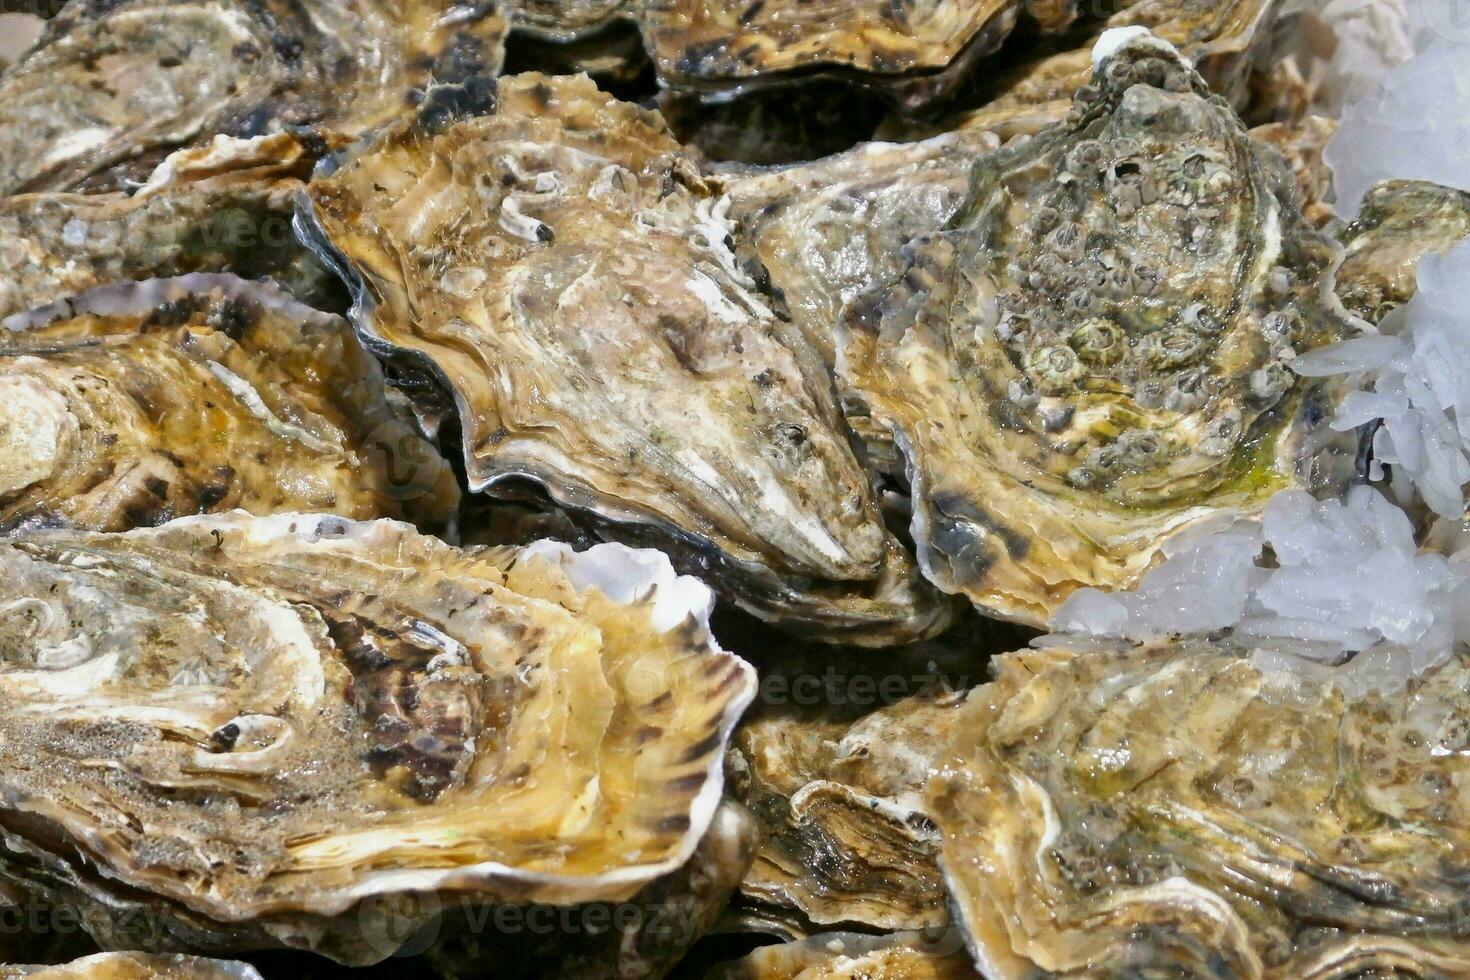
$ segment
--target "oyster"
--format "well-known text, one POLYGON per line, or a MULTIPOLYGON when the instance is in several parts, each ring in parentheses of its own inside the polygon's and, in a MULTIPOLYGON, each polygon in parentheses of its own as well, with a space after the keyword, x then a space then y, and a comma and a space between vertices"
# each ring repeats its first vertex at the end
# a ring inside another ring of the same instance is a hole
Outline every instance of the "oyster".
POLYGON ((1259 151, 1233 113, 1168 46, 1146 36, 1127 42, 1100 66, 1093 86, 1080 92, 1067 121, 977 162, 971 195, 946 231, 911 244, 908 268, 890 288, 852 304, 839 329, 839 371, 881 422, 891 425, 907 462, 913 493, 913 535, 920 563, 930 580, 997 616, 1040 625, 1079 586, 1121 587, 1137 579, 1172 535, 1213 515, 1253 513, 1273 491, 1311 478, 1303 440, 1325 419, 1320 387, 1296 380, 1288 365, 1296 353, 1341 337, 1346 321, 1321 303, 1319 277, 1333 260, 1333 246, 1303 222, 1279 157, 1259 151))
POLYGON ((285 1, 124 0, 116 3, 75 3, 49 22, 40 43, 0 78, 0 194, 71 189, 88 180, 102 188, 126 179, 129 164, 215 135, 251 136, 288 126, 306 126, 355 137, 395 117, 432 81, 448 82, 499 69, 505 24, 494 3, 461 4, 446 0, 321 0, 307 8, 285 1))
POLYGON ((894 280, 902 271, 901 248, 915 237, 940 230, 964 201, 975 157, 1000 145, 989 132, 972 130, 947 134, 917 143, 869 143, 825 159, 776 169, 753 169, 730 178, 731 216, 739 228, 738 243, 767 271, 772 288, 810 344, 830 367, 836 362, 834 334, 841 310, 854 299, 894 280))
POLYGON ((399 417, 387 401, 382 373, 342 319, 303 307, 278 289, 229 276, 202 274, 106 286, 0 322, 0 390, 8 412, 0 427, 0 528, 45 524, 111 531, 168 521, 171 517, 241 507, 260 514, 307 508, 363 518, 410 517, 427 529, 444 530, 453 524, 461 494, 449 465, 399 417))
MULTIPOLYGON (((1016 23, 1023 5, 1007 0, 931 0, 897 5, 881 0, 829 0, 823 3, 803 3, 790 0, 646 0, 642 15, 644 33, 662 81, 673 88, 730 94, 824 72, 853 78, 891 93, 904 105, 914 109, 953 89, 974 61, 994 51, 1016 23)), ((1056 31, 1070 24, 1075 12, 1071 0, 1026 5, 1029 16, 1044 30, 1056 31)))
POLYGON ((1005 139, 1015 135, 1029 135, 1065 117, 1078 90, 1090 81, 1093 70, 1092 52, 1101 35, 1114 28, 1146 28, 1158 38, 1174 45, 1201 73, 1212 90, 1226 95, 1241 109, 1249 102, 1252 64, 1270 55, 1270 26, 1279 0, 1125 0, 1103 19, 1089 23, 1074 44, 1055 50, 1044 44, 1038 57, 1024 58, 1018 66, 1001 71, 996 79, 984 79, 979 107, 948 113, 938 121, 894 119, 879 130, 879 139, 913 138, 962 129, 986 129, 1005 139))
POLYGON ((754 822, 738 805, 726 802, 717 811, 705 836, 688 861, 676 871, 648 885, 629 902, 586 904, 561 917, 545 907, 527 908, 521 922, 566 923, 541 942, 506 944, 503 935, 486 934, 482 924, 475 930, 471 913, 442 923, 438 942, 427 953, 440 975, 447 978, 495 976, 496 980, 537 980, 553 976, 561 980, 602 980, 609 977, 663 977, 694 941, 712 929, 751 860, 755 842, 754 822))
POLYGON ((1349 701, 1329 679, 1256 662, 1227 648, 1194 641, 1132 648, 1024 651, 999 658, 996 682, 970 694, 952 763, 930 788, 930 812, 942 835, 945 875, 980 970, 992 980, 1036 977, 1221 976, 1302 980, 1356 976, 1460 977, 1470 970, 1470 949, 1461 915, 1466 854, 1464 798, 1454 790, 1466 767, 1463 691, 1470 680, 1470 661, 1463 652, 1400 688, 1349 701))
POLYGON ((1296 123, 1275 122, 1253 127, 1250 131, 1251 139, 1270 145, 1282 154, 1296 177, 1298 202, 1304 216, 1315 227, 1322 228, 1334 218, 1327 200, 1332 190, 1332 173, 1323 160, 1323 149, 1336 130, 1336 121, 1322 116, 1309 116, 1296 123))
POLYGON ((232 272, 244 278, 272 277, 284 283, 299 300, 314 307, 336 305, 341 290, 334 276, 296 242, 290 225, 294 199, 315 158, 290 134, 279 133, 248 140, 219 137, 204 147, 179 151, 162 162, 153 179, 134 193, 39 193, 0 198, 0 318, 105 284, 198 272, 232 272))
POLYGON ((724 198, 681 151, 656 115, 603 95, 588 79, 529 74, 502 79, 497 96, 465 89, 437 89, 420 115, 385 133, 310 187, 311 200, 300 215, 302 231, 342 273, 354 292, 353 319, 370 346, 410 368, 439 377, 454 396, 463 433, 469 486, 478 492, 515 478, 536 481, 559 503, 606 522, 609 534, 675 546, 684 566, 709 575, 747 608, 762 616, 830 635, 884 640, 934 631, 948 615, 882 522, 875 495, 851 445, 821 364, 799 335, 770 310, 731 254, 724 198), (490 109, 490 115, 456 118, 468 106, 490 109))
POLYGON ((962 696, 938 689, 885 706, 851 723, 829 714, 812 718, 772 715, 748 722, 738 731, 732 755, 731 776, 735 791, 757 815, 765 831, 754 864, 741 885, 742 895, 770 913, 821 926, 853 925, 880 930, 937 928, 948 923, 944 891, 937 867, 937 838, 924 810, 923 792, 940 749, 948 740, 962 696))
POLYGON ((829 933, 817 935, 802 941, 760 948, 738 961, 720 966, 708 974, 711 980, 981 980, 962 949, 950 942, 934 942, 921 933, 897 933, 882 937, 850 933, 829 933))
POLYGON ((562 42, 571 41, 605 29, 617 20, 634 16, 634 0, 507 0, 506 13, 515 29, 525 31, 562 42))
POLYGON ((1349 311, 1372 323, 1378 323, 1388 312, 1408 301, 1416 290, 1415 272, 1420 259, 1430 252, 1444 252, 1470 234, 1470 193, 1422 181, 1387 181, 1374 185, 1363 198, 1358 216, 1341 235, 1347 251, 1335 275, 1336 293, 1349 311))
POLYGON ((261 975, 254 967, 241 962, 214 960, 193 956, 119 952, 94 954, 62 965, 0 965, 0 980, 19 980, 26 977, 32 980, 261 980, 261 975))
POLYGON ((0 874, 44 903, 73 909, 103 947, 207 951, 296 946, 359 965, 388 957, 410 936, 390 926, 430 918, 453 904, 624 901, 684 865, 708 830, 720 798, 722 753, 734 721, 754 694, 754 671, 716 646, 704 626, 713 598, 696 580, 676 576, 662 555, 606 544, 578 554, 563 545, 461 551, 392 521, 358 522, 317 515, 234 515, 180 519, 162 527, 112 535, 64 530, 22 532, 0 541, 6 628, 0 716, 0 874))

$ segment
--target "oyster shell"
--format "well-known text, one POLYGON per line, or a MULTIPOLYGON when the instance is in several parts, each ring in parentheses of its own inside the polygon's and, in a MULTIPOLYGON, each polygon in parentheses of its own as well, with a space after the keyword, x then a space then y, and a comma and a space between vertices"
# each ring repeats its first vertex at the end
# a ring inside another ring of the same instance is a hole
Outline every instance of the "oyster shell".
POLYGON ((1125 0, 1103 19, 1091 22, 1074 43, 1058 51, 1047 45, 1038 46, 1042 53, 1000 73, 996 79, 985 79, 977 108, 948 113, 938 121, 893 119, 877 133, 883 139, 913 138, 962 129, 983 129, 1006 139, 1016 135, 1029 135, 1065 117, 1075 94, 1090 81, 1093 71, 1092 50, 1103 33, 1114 28, 1147 28, 1155 37, 1173 44, 1203 76, 1212 90, 1227 95, 1239 109, 1247 106, 1253 65, 1271 54, 1271 26, 1279 0, 1125 0))
POLYGON ((208 959, 194 956, 116 952, 94 954, 60 965, 0 965, 0 980, 122 980, 261 980, 261 975, 253 966, 239 962, 208 959))
POLYGON ((133 193, 37 193, 0 198, 0 318, 105 284, 198 272, 232 272, 244 278, 272 277, 282 282, 303 303, 316 307, 336 305, 341 291, 335 277, 296 242, 290 226, 295 197, 315 158, 290 134, 279 133, 248 140, 219 137, 204 147, 180 151, 167 158, 146 185, 133 193))
POLYGON ((359 965, 391 956, 408 936, 387 925, 423 919, 457 901, 566 904, 626 900, 688 861, 717 811, 725 740, 754 691, 754 671, 716 646, 704 626, 713 598, 699 582, 675 575, 662 555, 605 544, 580 554, 563 545, 461 551, 390 520, 364 523, 317 515, 235 515, 184 518, 158 528, 109 535, 68 530, 23 532, 0 541, 6 640, 0 678, 2 875, 45 903, 77 908, 88 931, 105 947, 208 951, 293 945, 359 965))
MULTIPOLYGON (((540 922, 565 922, 567 926, 543 931, 542 941, 506 943, 506 935, 483 929, 484 913, 477 918, 482 927, 475 929, 469 914, 443 924, 439 942, 427 952, 437 971, 446 978, 494 977, 498 980, 538 980, 550 976, 563 980, 602 980, 609 977, 663 977, 695 941, 713 928, 751 859, 756 840, 753 820, 737 805, 725 801, 716 812, 709 829, 689 860, 678 870, 652 883, 627 903, 600 903, 579 907, 563 917, 550 914, 540 916, 540 922)), ((534 925, 539 913, 556 911, 533 907, 520 920, 534 925)))
POLYGON ((1322 228, 1333 219, 1333 213, 1327 201, 1332 189, 1332 173, 1323 160, 1324 147, 1337 129, 1336 120, 1320 116, 1309 116, 1296 123, 1275 122, 1254 127, 1249 131, 1252 139, 1273 147, 1282 154, 1296 178, 1299 205, 1305 217, 1315 227, 1322 228))
POLYGON ((1356 976, 1458 977, 1470 969, 1470 951, 1461 914, 1466 854, 1464 800, 1454 789, 1466 766, 1463 699, 1470 663, 1463 652, 1398 689, 1349 702, 1329 680, 1272 667, 1201 641, 1119 649, 1021 651, 997 660, 997 681, 970 694, 952 763, 930 788, 930 812, 942 835, 945 875, 979 967, 990 980, 1037 977, 1221 976, 1302 980, 1356 976))
POLYGON ((501 80, 497 97, 462 89, 437 89, 423 113, 377 138, 333 173, 314 179, 300 220, 304 232, 340 270, 354 292, 353 319, 370 346, 418 371, 433 373, 453 392, 463 433, 469 486, 477 492, 514 478, 535 480, 559 503, 606 521, 611 534, 674 545, 686 567, 711 576, 750 611, 800 628, 883 640, 934 631, 948 614, 883 525, 874 492, 850 444, 825 371, 799 335, 773 313, 734 261, 719 188, 700 174, 654 114, 603 95, 588 79, 527 74, 501 80), (488 110, 493 114, 455 119, 467 103, 488 110))
POLYGON ((335 512, 352 517, 411 517, 427 529, 444 530, 452 526, 461 496, 449 465, 394 412, 386 398, 382 372, 342 319, 304 307, 276 288, 227 275, 198 275, 108 286, 0 322, 0 387, 8 413, 0 432, 0 528, 63 525, 108 531, 161 523, 177 516, 241 507, 260 514, 301 509, 335 512))
POLYGON ((1372 323, 1378 323, 1388 312, 1409 300, 1416 290, 1415 272, 1420 259, 1428 253, 1445 251, 1470 234, 1470 194, 1424 181, 1387 181, 1374 185, 1363 198, 1358 216, 1341 234, 1347 252, 1335 275, 1335 292, 1349 311, 1372 323))
POLYGON ((963 950, 950 942, 934 942, 922 933, 897 933, 882 937, 850 933, 829 933, 814 936, 802 941, 760 948, 738 961, 717 967, 707 975, 712 980, 981 980, 963 950))
POLYGON ((105 187, 107 170, 219 134, 250 136, 289 126, 307 126, 355 137, 397 116, 431 81, 448 82, 499 69, 505 24, 494 2, 461 4, 446 0, 321 0, 306 8, 284 0, 126 0, 116 3, 75 3, 49 22, 40 43, 0 78, 0 194, 71 189, 89 178, 105 187))
POLYGON ((507 0, 506 13, 514 28, 562 42, 572 41, 604 29, 617 20, 635 16, 634 0, 507 0))
MULTIPOLYGON (((895 5, 883 0, 828 0, 818 4, 786 0, 645 0, 641 23, 662 82, 673 88, 729 94, 825 72, 856 79, 887 91, 908 108, 917 108, 954 88, 974 61, 994 51, 1014 26, 1023 5, 1007 0, 923 0, 895 5)), ((1068 0, 1026 6, 1029 15, 1045 30, 1061 30, 1076 13, 1068 0)))
POLYGON ((913 493, 913 535, 920 563, 930 580, 998 617, 1042 625, 1059 602, 1079 586, 1122 587, 1138 578, 1171 535, 1214 515, 1256 512, 1273 491, 1308 479, 1302 439, 1325 418, 1318 387, 1296 380, 1288 365, 1296 353, 1343 336, 1346 322, 1320 302, 1319 276, 1333 261, 1333 247, 1303 222, 1279 157, 1259 152, 1234 114, 1166 44, 1142 37, 1103 61, 1093 86, 1080 92, 1067 121, 978 162, 971 196, 946 231, 915 243, 903 277, 871 300, 852 302, 840 328, 839 373, 879 420, 892 426, 907 462, 913 493))
POLYGON ((937 689, 882 708, 852 722, 828 714, 814 718, 774 715, 748 722, 738 731, 732 752, 731 777, 735 792, 760 818, 764 834, 753 865, 741 885, 742 896, 770 912, 822 926, 852 925, 881 930, 937 928, 949 922, 937 862, 937 838, 924 810, 923 792, 940 749, 948 740, 962 696, 937 689))
POLYGON ((752 170, 732 176, 728 184, 739 246, 766 270, 772 287, 794 322, 830 368, 836 361, 834 333, 842 310, 855 299, 893 281, 903 270, 902 247, 915 238, 941 229, 964 202, 975 157, 1000 145, 989 132, 972 130, 946 134, 916 143, 869 143, 823 159, 781 168, 752 170))

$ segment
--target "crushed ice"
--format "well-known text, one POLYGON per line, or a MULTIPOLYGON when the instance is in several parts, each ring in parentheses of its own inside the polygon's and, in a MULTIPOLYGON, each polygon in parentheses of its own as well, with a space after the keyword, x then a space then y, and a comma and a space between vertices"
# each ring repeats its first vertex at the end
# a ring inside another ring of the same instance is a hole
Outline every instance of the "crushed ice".
POLYGON ((1330 676, 1349 692, 1388 688, 1447 658, 1457 637, 1470 636, 1458 611, 1470 600, 1470 551, 1451 558, 1419 550, 1407 514, 1373 488, 1360 485, 1341 501, 1317 501, 1304 491, 1285 491, 1273 497, 1260 521, 1243 521, 1182 536, 1134 590, 1109 593, 1083 588, 1068 599, 1053 617, 1054 635, 1037 642, 1067 642, 1068 636, 1103 637, 1142 642, 1178 635, 1218 635, 1274 665, 1312 671, 1331 666, 1330 676))

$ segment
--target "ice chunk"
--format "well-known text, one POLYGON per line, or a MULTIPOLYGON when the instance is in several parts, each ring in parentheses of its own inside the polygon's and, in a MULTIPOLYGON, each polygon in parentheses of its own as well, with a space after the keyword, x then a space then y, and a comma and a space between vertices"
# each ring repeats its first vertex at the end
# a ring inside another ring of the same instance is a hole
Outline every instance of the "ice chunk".
POLYGON ((1389 465, 1396 488, 1404 497, 1416 492, 1435 513, 1447 518, 1459 518, 1466 512, 1465 485, 1470 482, 1470 374, 1464 369, 1470 358, 1470 240, 1442 254, 1430 253, 1419 262, 1417 294, 1383 325, 1398 332, 1397 336, 1363 336, 1305 354, 1292 363, 1295 371, 1306 376, 1362 375, 1369 390, 1349 395, 1342 402, 1332 425, 1344 431, 1381 419, 1372 444, 1376 462, 1389 465))
POLYGON ((1374 488, 1355 487, 1343 501, 1319 502, 1303 491, 1286 491, 1273 497, 1259 522, 1243 522, 1186 539, 1133 590, 1110 593, 1083 589, 1065 601, 1053 620, 1058 635, 1037 642, 1066 642, 1066 633, 1146 642, 1176 634, 1221 634, 1235 644, 1267 655, 1261 661, 1279 665, 1303 660, 1335 664, 1369 652, 1373 654, 1352 670, 1353 684, 1362 688, 1374 674, 1367 665, 1390 665, 1394 670, 1421 669, 1446 657, 1456 639, 1470 639, 1456 609, 1470 599, 1470 553, 1448 560, 1439 554, 1419 552, 1409 517, 1374 488))
POLYGON ((1470 191, 1470 42, 1440 33, 1417 54, 1390 70, 1375 93, 1350 104, 1343 112, 1339 128, 1324 150, 1324 160, 1334 173, 1335 209, 1346 218, 1356 214, 1364 193, 1374 184, 1385 179, 1420 179, 1470 191))

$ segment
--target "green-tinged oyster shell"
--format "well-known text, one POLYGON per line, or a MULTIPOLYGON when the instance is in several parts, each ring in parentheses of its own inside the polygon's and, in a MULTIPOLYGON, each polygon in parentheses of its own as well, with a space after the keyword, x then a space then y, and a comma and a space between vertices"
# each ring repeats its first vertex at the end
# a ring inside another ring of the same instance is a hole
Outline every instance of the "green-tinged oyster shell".
POLYGON ((0 528, 62 525, 108 532, 162 523, 175 517, 240 508, 261 514, 311 509, 355 518, 398 517, 442 533, 454 526, 461 494, 449 464, 400 417, 388 399, 383 374, 343 319, 304 307, 278 289, 226 275, 197 273, 189 276, 106 286, 0 322, 0 397, 7 409, 0 426, 0 528))
POLYGON ((926 634, 942 626, 948 612, 882 522, 876 493, 853 448, 822 365, 798 333, 772 311, 732 254, 724 195, 679 148, 656 114, 601 94, 588 79, 525 75, 503 79, 497 88, 436 89, 421 115, 377 137, 312 184, 301 226, 352 285, 357 302, 351 315, 370 346, 442 382, 457 404, 471 490, 492 492, 499 483, 530 478, 562 505, 602 520, 609 536, 668 545, 685 569, 700 570, 745 608, 803 631, 875 642, 926 634), (487 114, 462 118, 467 107, 487 114))
POLYGON ((1147 569, 1171 535, 1214 515, 1253 513, 1276 490, 1308 479, 1302 441, 1326 416, 1315 387, 1297 381, 1289 366, 1296 353, 1342 337, 1346 321, 1320 300, 1320 278, 1334 260, 1334 248, 1303 221, 1281 159, 1254 146, 1237 117, 1166 44, 1144 37, 1107 58, 1064 122, 979 160, 969 199, 945 231, 911 244, 908 268, 894 284, 848 306, 838 363, 842 379, 896 435, 913 488, 913 534, 920 563, 929 579, 999 617, 1039 624, 1078 586, 1125 587, 1147 569))
POLYGON ((6 624, 0 679, 0 875, 42 904, 69 909, 104 948, 215 951, 292 946, 360 965, 390 957, 442 912, 465 904, 626 902, 684 866, 710 827, 720 799, 722 757, 730 729, 754 693, 754 671, 715 645, 706 628, 713 595, 655 553, 606 544, 582 553, 548 542, 521 549, 457 549, 391 521, 360 523, 315 514, 255 518, 236 512, 120 534, 28 530, 0 541, 0 612, 6 624))
POLYGON ((306 7, 283 0, 121 0, 81 0, 50 21, 39 44, 0 77, 0 194, 73 189, 84 181, 108 183, 107 171, 121 168, 117 180, 125 179, 130 161, 149 159, 218 134, 247 137, 296 125, 355 137, 389 121, 411 106, 431 82, 450 82, 499 69, 505 24, 494 2, 458 4, 449 0, 318 0, 306 7))
POLYGON ((1358 216, 1341 234, 1347 252, 1335 275, 1335 292, 1349 311, 1372 323, 1378 323, 1387 313, 1411 299, 1417 287, 1415 273, 1420 259, 1428 253, 1445 251, 1470 234, 1470 193, 1422 181, 1386 181, 1372 186, 1363 199, 1358 216))
POLYGON ((1470 854, 1462 783, 1469 760, 1463 702, 1470 666, 1463 652, 1421 676, 1350 702, 1322 676, 1283 670, 1200 640, 1132 648, 1022 651, 997 660, 997 681, 970 694, 952 759, 930 788, 929 810, 940 832, 947 883, 979 968, 991 980, 1049 977, 1221 976, 1294 980, 1376 976, 1448 978, 1470 972, 1463 883, 1470 854))

